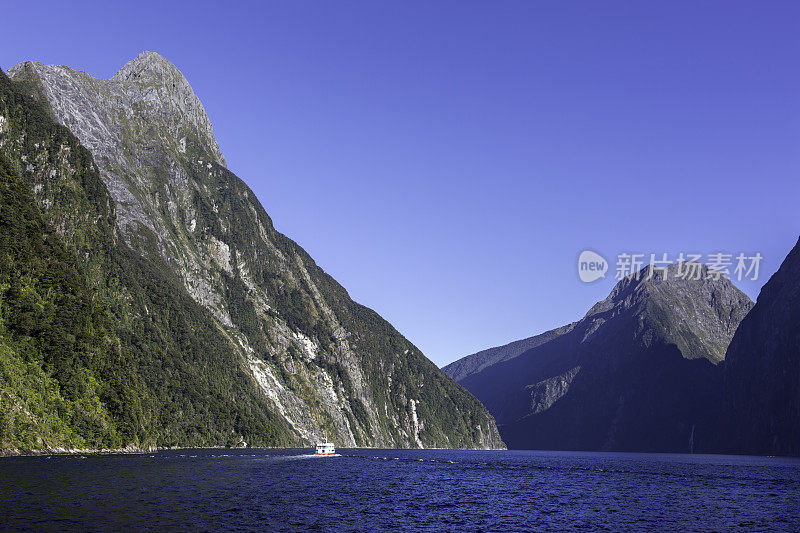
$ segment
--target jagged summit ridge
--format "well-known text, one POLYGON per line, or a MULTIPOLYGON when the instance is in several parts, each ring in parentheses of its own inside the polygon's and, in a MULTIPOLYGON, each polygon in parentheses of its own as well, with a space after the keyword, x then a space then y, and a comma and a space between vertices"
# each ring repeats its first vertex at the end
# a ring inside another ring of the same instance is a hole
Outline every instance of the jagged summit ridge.
POLYGON ((164 78, 177 72, 185 82, 185 79, 178 69, 168 60, 156 52, 148 51, 142 51, 137 57, 124 64, 111 79, 118 81, 128 81, 137 79, 148 76, 160 78, 164 78))
MULTIPOLYGON (((94 151, 103 148, 101 139, 108 139, 106 133, 140 122, 153 126, 152 133, 159 135, 161 141, 184 146, 194 138, 208 158, 225 167, 225 161, 214 136, 211 122, 202 104, 185 77, 176 66, 156 52, 145 51, 127 63, 109 80, 97 79, 84 72, 62 65, 48 65, 32 61, 22 62, 9 69, 8 74, 13 79, 29 78, 41 82, 48 100, 59 122, 66 123, 69 119, 71 128, 89 123, 93 128, 90 132, 93 142, 88 145, 94 151), (117 113, 111 115, 100 113, 108 102, 117 101, 114 111, 124 111, 124 115, 117 113)), ((75 132, 86 145, 86 135, 75 132)))
POLYGON ((604 322, 614 317, 624 315, 636 316, 644 328, 650 330, 649 335, 675 344, 687 358, 704 358, 716 364, 724 359, 727 345, 742 319, 754 304, 749 297, 736 288, 729 279, 701 263, 684 262, 669 265, 663 271, 646 267, 637 273, 620 280, 606 299, 593 306, 585 316, 584 320, 594 321, 598 327, 604 322))
POLYGON ((126 235, 136 231, 138 225, 144 226, 160 237, 168 230, 158 223, 152 198, 136 192, 151 189, 154 177, 141 169, 175 166, 173 153, 225 166, 225 160, 214 137, 211 123, 201 103, 183 74, 170 62, 155 52, 143 52, 126 64, 109 80, 101 80, 67 66, 48 65, 31 61, 20 63, 9 70, 10 77, 19 82, 26 82, 32 92, 39 92, 52 111, 56 120, 68 127, 93 154, 105 181, 116 202, 119 226, 126 235), (137 149, 143 144, 153 148, 145 152, 137 149))
POLYGON ((225 162, 215 138, 211 122, 202 104, 186 78, 174 64, 156 52, 144 51, 126 64, 109 81, 136 85, 139 90, 144 93, 144 102, 151 106, 152 113, 161 113, 163 121, 168 122, 171 114, 178 112, 178 116, 189 121, 197 130, 200 138, 210 152, 216 163, 225 166, 225 162))
POLYGON ((694 285, 709 285, 722 278, 721 274, 717 274, 712 271, 703 263, 691 262, 671 263, 663 268, 652 267, 648 265, 637 272, 629 275, 618 281, 604 302, 618 301, 623 300, 635 292, 650 289, 663 284, 678 287, 689 284, 694 285))

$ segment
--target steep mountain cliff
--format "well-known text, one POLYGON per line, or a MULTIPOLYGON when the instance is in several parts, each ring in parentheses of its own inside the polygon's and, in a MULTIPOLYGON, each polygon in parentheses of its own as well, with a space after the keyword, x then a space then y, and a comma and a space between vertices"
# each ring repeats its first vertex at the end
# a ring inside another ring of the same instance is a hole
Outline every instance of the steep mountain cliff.
POLYGON ((729 437, 727 450, 740 453, 782 455, 800 455, 800 241, 798 241, 778 270, 763 287, 755 305, 739 326, 727 350, 725 379, 729 424, 729 437))
MULTIPOLYGON (((9 70, 18 88, 41 103, 58 122, 68 127, 92 153, 101 177, 116 204, 116 231, 124 245, 180 288, 180 294, 191 298, 211 320, 210 334, 223 337, 229 360, 247 374, 245 382, 257 388, 261 399, 290 429, 289 439, 305 442, 327 436, 341 445, 387 446, 502 447, 494 422, 479 402, 440 371, 390 325, 372 311, 352 301, 345 290, 312 261, 301 247, 275 230, 268 215, 248 187, 227 169, 202 106, 183 75, 159 54, 144 52, 108 80, 100 80, 67 67, 25 62, 9 70)), ((49 181, 36 194, 47 194, 49 181)))
POLYGON ((709 449, 714 443, 722 394, 722 369, 718 366, 736 327, 753 303, 726 279, 705 279, 709 270, 702 266, 702 280, 678 278, 678 265, 670 266, 665 280, 661 272, 649 277, 647 270, 619 282, 607 299, 595 305, 581 321, 546 334, 547 338, 525 352, 490 365, 459 380, 484 403, 497 420, 504 440, 512 448, 650 451, 684 451, 709 449))
POLYGON ((66 128, 55 123, 42 107, 21 93, 0 71, 0 154, 4 162, 4 189, 0 202, 3 230, 0 248, 2 321, 0 331, 0 453, 4 450, 169 445, 237 445, 246 442, 259 445, 298 444, 300 439, 261 394, 231 352, 231 342, 216 325, 213 316, 188 296, 180 283, 161 262, 142 258, 114 235, 115 207, 90 154, 66 128))

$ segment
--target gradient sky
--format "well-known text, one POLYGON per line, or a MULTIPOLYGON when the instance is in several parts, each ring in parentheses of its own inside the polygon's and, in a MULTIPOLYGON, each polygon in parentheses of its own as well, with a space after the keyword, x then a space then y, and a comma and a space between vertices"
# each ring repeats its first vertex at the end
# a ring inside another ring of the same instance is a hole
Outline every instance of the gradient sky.
POLYGON ((185 74, 205 106, 228 164, 256 193, 279 230, 296 240, 360 302, 377 310, 440 366, 479 349, 526 337, 577 319, 613 288, 613 274, 588 286, 578 281, 577 254, 589 247, 613 261, 618 252, 760 252, 764 257, 760 279, 736 284, 753 298, 798 239, 800 223, 800 2, 286 2, 206 4, 139 1, 135 3, 6 2, 0 39, 0 68, 28 59, 68 65, 105 79, 142 50, 159 51, 185 74))

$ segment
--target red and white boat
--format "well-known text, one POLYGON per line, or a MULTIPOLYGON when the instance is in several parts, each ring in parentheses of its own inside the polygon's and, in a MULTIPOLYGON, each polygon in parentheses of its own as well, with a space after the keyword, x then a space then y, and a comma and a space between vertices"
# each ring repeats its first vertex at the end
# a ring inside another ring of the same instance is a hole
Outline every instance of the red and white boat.
POLYGON ((315 456, 331 456, 335 455, 335 448, 333 444, 329 442, 325 442, 323 443, 318 443, 316 446, 316 451, 315 456))

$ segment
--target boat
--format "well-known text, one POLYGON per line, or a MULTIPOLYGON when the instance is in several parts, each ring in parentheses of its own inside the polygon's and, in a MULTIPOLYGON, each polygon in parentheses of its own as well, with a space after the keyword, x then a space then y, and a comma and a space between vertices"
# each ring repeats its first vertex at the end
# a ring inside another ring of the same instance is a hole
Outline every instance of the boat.
POLYGON ((329 442, 325 442, 323 443, 318 443, 316 446, 316 451, 315 456, 330 456, 335 455, 335 448, 333 444, 329 442))

